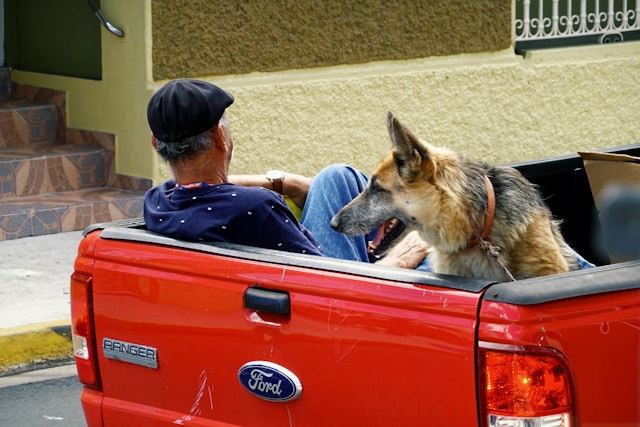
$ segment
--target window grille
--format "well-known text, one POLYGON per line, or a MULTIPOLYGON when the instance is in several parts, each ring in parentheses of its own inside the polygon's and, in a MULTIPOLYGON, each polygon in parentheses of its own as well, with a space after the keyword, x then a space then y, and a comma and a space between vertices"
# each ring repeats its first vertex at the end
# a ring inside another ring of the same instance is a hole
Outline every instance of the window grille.
POLYGON ((640 40, 640 0, 516 0, 516 16, 515 25, 517 50, 587 44, 619 42, 634 40, 640 40))

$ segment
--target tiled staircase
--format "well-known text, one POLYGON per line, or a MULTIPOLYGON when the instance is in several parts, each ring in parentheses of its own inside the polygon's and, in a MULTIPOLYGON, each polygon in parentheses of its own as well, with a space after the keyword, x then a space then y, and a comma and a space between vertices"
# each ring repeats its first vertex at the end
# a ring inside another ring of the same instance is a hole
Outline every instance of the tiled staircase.
POLYGON ((83 229, 93 223, 140 217, 142 213, 142 202, 145 190, 151 186, 151 180, 124 176, 115 173, 115 137, 109 134, 66 128, 65 94, 57 91, 7 83, 10 73, 0 70, 0 241, 83 229), (2 88, 11 87, 10 94, 2 88))

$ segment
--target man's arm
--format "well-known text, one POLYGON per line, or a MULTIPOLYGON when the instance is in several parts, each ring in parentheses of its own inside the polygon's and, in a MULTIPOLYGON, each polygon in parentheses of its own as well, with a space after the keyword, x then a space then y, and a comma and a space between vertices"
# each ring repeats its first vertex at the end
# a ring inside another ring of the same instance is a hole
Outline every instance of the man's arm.
MULTIPOLYGON (((312 179, 302 175, 289 173, 285 172, 282 189, 282 194, 289 197, 299 208, 303 208, 305 203, 311 180, 312 179)), ((229 175, 228 180, 231 183, 246 186, 257 186, 269 189, 272 189, 272 183, 266 177, 266 175, 229 175)))

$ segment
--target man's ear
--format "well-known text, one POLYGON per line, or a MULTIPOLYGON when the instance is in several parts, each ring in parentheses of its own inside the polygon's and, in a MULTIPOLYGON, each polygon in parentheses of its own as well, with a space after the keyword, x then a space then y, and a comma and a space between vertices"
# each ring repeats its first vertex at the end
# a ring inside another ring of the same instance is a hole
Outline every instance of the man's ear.
POLYGON ((391 112, 388 112, 387 119, 388 130, 393 146, 393 155, 399 175, 409 182, 414 182, 421 179, 429 181, 435 172, 435 163, 427 148, 409 129, 405 127, 395 118, 391 112))
POLYGON ((152 132, 151 134, 151 144, 155 151, 156 148, 157 150, 157 140, 154 134, 152 132))
POLYGON ((224 131, 219 121, 215 126, 211 128, 211 134, 213 139, 213 143, 216 145, 220 144, 221 146, 225 146, 225 138, 224 131))

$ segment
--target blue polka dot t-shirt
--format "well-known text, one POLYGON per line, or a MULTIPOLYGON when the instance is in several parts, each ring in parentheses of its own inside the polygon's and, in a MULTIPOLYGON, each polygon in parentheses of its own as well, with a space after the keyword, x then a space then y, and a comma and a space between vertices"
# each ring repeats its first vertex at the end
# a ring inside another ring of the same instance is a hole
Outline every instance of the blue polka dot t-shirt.
POLYGON ((311 233, 299 223, 281 196, 275 192, 259 187, 247 187, 227 183, 191 188, 176 187, 175 181, 170 180, 147 191, 144 203, 144 217, 147 227, 151 231, 183 240, 194 241, 226 242, 306 254, 321 255, 318 243, 311 233))

